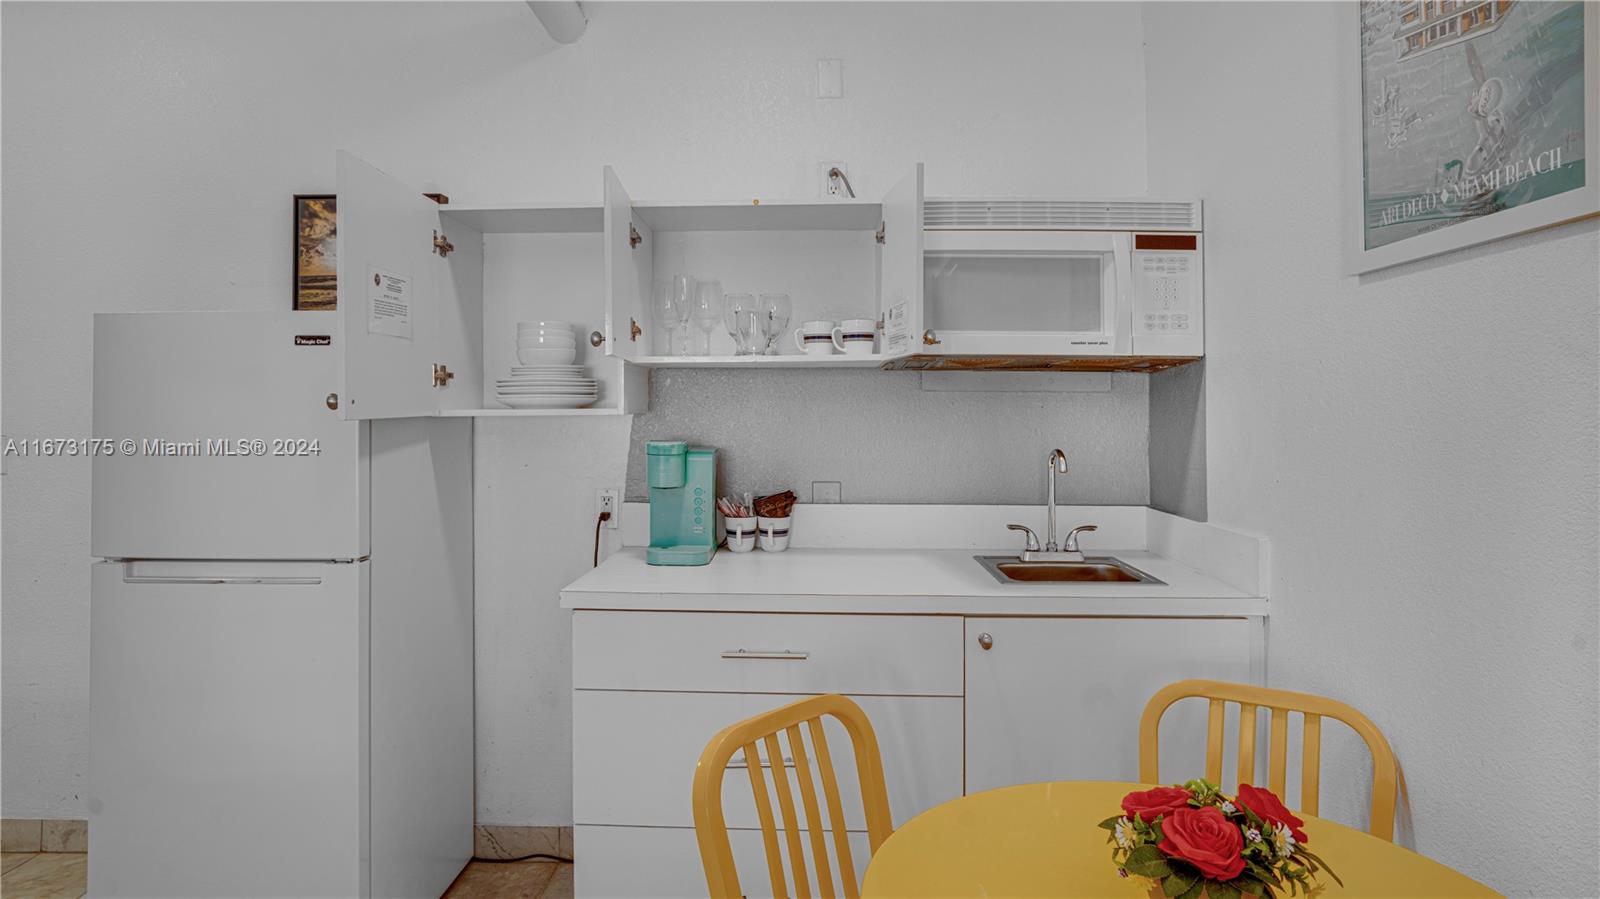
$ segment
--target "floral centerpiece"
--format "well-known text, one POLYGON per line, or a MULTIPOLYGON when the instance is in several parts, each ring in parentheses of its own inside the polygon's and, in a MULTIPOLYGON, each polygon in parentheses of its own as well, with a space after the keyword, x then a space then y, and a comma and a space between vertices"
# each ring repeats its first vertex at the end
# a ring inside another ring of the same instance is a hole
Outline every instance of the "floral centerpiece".
POLYGON ((1123 814, 1106 819, 1099 826, 1111 831, 1112 859, 1122 876, 1138 876, 1153 881, 1150 896, 1177 899, 1240 899, 1244 897, 1276 898, 1281 891, 1315 897, 1325 888, 1316 881, 1321 872, 1343 885, 1326 863, 1308 849, 1302 820, 1291 813, 1272 791, 1242 784, 1236 797, 1231 799, 1206 780, 1192 780, 1182 785, 1131 792, 1121 800, 1123 814))

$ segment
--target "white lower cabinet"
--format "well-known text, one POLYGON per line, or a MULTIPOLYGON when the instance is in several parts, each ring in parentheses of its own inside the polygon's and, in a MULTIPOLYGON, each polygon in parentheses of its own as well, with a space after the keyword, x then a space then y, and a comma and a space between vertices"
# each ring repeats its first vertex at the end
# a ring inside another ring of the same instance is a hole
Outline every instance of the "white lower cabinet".
MULTIPOLYGON (((692 826, 691 785, 698 758, 711 737, 725 726, 803 697, 796 695, 578 690, 573 697, 574 744, 584 748, 574 753, 574 819, 579 825, 692 826)), ((883 759, 893 821, 902 822, 933 806, 962 795, 962 700, 958 697, 906 697, 852 696, 871 720, 883 759)), ((823 727, 839 784, 847 829, 865 829, 856 768, 847 733, 833 718, 826 718, 823 727)), ((723 809, 731 827, 754 827, 758 824, 749 777, 742 754, 736 754, 724 778, 723 809)), ((793 775, 792 761, 785 769, 793 775)))
MULTIPOLYGON (((708 892, 695 832, 692 828, 589 826, 579 824, 575 829, 574 854, 579 861, 575 868, 575 895, 597 899, 673 899, 706 896, 708 892)), ((774 896, 758 829, 730 829, 729 836, 743 894, 750 899, 767 899, 774 896)), ((866 832, 851 831, 847 835, 858 887, 871 856, 866 832)), ((809 841, 803 843, 812 896, 820 894, 809 858, 809 841)), ((838 883, 839 867, 832 862, 832 834, 827 834, 831 869, 836 883, 834 895, 846 895, 838 883)), ((786 881, 786 896, 798 895, 791 878, 786 881)), ((793 871, 786 861, 785 872, 793 871)))
MULTIPOLYGON (((975 792, 1018 783, 1068 779, 1137 780, 1139 717, 1148 698, 1167 682, 1198 677, 1258 683, 1262 676, 1262 621, 1242 618, 975 618, 914 616, 578 611, 574 623, 574 793, 576 888, 579 897, 702 897, 707 891, 692 819, 691 784, 700 751, 721 728, 806 695, 837 691, 855 698, 871 720, 882 752, 893 823, 898 827, 934 805, 975 792)), ((749 897, 772 895, 744 759, 736 755, 724 781, 723 801, 743 891, 749 897)), ((1162 724, 1164 781, 1199 775, 1203 758, 1205 704, 1188 700, 1174 707, 1162 724)), ((826 731, 839 782, 858 881, 870 861, 853 758, 843 729, 829 719, 826 731)))
MULTIPOLYGON (((1145 703, 1162 686, 1186 678, 1208 678, 1238 682, 1255 681, 1253 661, 1260 621, 1247 619, 1077 618, 967 618, 966 623, 966 789, 969 794, 1008 785, 1056 780, 1138 781, 1138 726, 1145 703)), ((1181 780, 1203 774, 1206 704, 1188 699, 1174 706, 1163 720, 1161 752, 1163 781, 1181 780)))

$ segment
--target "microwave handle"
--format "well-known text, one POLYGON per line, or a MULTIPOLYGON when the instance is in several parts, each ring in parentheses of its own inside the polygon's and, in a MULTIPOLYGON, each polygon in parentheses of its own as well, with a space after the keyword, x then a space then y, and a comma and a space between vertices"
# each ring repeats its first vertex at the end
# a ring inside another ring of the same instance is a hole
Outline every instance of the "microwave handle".
POLYGON ((1132 235, 1125 232, 1112 233, 1112 257, 1114 276, 1114 290, 1110 299, 1115 303, 1107 320, 1118 324, 1110 330, 1114 336, 1114 349, 1119 354, 1132 354, 1132 336, 1135 329, 1135 312, 1132 299, 1132 286, 1134 279, 1132 260, 1132 235))

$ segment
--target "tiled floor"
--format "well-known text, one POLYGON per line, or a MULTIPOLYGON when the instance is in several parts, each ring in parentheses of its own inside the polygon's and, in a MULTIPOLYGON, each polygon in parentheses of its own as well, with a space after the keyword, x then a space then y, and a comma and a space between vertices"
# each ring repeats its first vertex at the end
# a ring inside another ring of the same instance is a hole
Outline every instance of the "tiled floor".
MULTIPOLYGON (((529 861, 508 863, 472 862, 461 874, 446 894, 446 899, 488 899, 492 897, 514 897, 518 899, 570 899, 573 895, 572 864, 529 861)), ((0 885, 0 895, 7 899, 78 899, 86 893, 86 853, 3 853, 0 858, 3 881, 0 885)))
POLYGON ((0 854, 0 895, 7 899, 77 899, 85 895, 87 874, 87 855, 83 853, 7 853, 0 854))

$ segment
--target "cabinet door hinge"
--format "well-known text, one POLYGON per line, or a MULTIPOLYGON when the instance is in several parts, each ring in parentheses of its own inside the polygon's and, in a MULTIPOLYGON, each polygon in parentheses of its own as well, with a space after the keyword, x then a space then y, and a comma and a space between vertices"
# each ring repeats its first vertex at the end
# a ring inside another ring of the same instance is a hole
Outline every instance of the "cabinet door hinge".
POLYGON ((629 242, 630 248, 636 248, 642 241, 642 237, 631 222, 629 224, 629 242))
POLYGON ((880 225, 875 234, 875 241, 879 244, 885 244, 886 226, 884 222, 880 221, 880 225))
POLYGON ((452 243, 448 240, 447 236, 434 230, 432 243, 433 249, 436 253, 442 257, 446 257, 455 249, 452 243))
POLYGON ((432 384, 435 388, 442 388, 448 386, 448 383, 455 377, 455 373, 451 372, 444 364, 434 363, 432 367, 433 371, 432 384))

